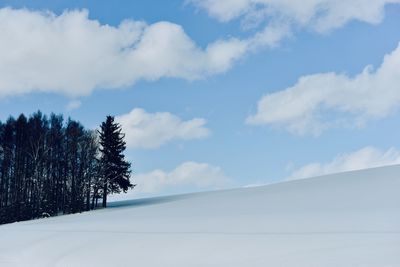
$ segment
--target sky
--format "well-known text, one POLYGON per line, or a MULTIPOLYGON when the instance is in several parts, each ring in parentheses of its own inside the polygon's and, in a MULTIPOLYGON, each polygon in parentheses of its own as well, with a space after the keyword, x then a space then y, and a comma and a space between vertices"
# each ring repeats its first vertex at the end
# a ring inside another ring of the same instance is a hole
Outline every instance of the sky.
POLYGON ((114 115, 126 134, 127 147, 126 155, 133 165, 132 181, 138 185, 125 198, 179 193, 265 184, 338 172, 400 163, 400 0, 307 0, 302 2, 285 0, 154 0, 138 1, 116 0, 60 0, 14 1, 0 0, 0 121, 21 113, 30 114, 40 109, 44 113, 60 113, 78 120, 88 128, 95 129, 109 115, 114 115))

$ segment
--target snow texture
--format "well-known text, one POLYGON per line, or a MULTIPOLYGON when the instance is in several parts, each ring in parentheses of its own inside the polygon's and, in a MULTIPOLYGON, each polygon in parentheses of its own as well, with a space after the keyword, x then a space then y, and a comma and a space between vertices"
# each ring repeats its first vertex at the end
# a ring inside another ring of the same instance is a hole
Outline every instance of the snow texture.
POLYGON ((85 213, 11 224, 0 226, 0 266, 50 266, 170 266, 175 267, 202 266, 242 266, 344 267, 400 267, 400 166, 392 166, 279 183, 267 186, 135 200, 112 203, 110 208, 85 213))

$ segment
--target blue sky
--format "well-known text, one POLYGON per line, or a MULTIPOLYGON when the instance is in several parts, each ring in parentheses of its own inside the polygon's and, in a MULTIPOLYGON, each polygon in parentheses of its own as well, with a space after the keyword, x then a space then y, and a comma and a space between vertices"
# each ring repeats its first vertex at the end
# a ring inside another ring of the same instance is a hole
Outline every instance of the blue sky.
POLYGON ((0 48, 0 111, 0 120, 21 113, 29 114, 39 109, 46 113, 62 113, 80 121, 87 127, 94 128, 109 114, 117 116, 129 138, 127 156, 133 161, 134 179, 139 185, 136 194, 163 194, 266 183, 348 170, 400 163, 399 119, 400 93, 400 48, 400 5, 392 1, 359 1, 360 8, 344 1, 306 1, 303 7, 287 0, 281 6, 270 0, 249 1, 245 0, 143 1, 0 1, 0 36, 4 41, 0 48), (118 25, 127 20, 130 24, 124 28, 118 25), (372 69, 363 70, 370 64, 372 69))

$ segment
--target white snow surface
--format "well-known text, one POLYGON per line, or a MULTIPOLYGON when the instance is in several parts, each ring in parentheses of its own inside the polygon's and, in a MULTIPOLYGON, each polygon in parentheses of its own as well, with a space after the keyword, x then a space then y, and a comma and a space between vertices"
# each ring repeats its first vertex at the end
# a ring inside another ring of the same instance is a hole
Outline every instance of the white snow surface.
POLYGON ((187 267, 191 266, 266 267, 286 266, 301 267, 370 267, 400 267, 400 166, 391 166, 280 183, 258 187, 135 200, 114 203, 107 209, 84 213, 10 224, 0 226, 0 266, 41 266, 138 266, 187 267))

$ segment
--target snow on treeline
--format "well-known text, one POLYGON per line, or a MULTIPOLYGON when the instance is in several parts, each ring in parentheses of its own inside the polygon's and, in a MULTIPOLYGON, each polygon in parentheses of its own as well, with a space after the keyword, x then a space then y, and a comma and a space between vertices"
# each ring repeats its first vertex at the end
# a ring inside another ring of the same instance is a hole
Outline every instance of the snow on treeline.
POLYGON ((106 126, 115 128, 108 130, 102 127, 113 117, 108 116, 106 122, 101 125, 101 130, 97 135, 97 131, 86 129, 78 122, 71 119, 64 121, 62 115, 51 114, 48 118, 39 111, 28 118, 22 114, 17 118, 10 117, 5 123, 0 122, 0 224, 24 220, 86 211, 94 208, 100 195, 106 201, 104 192, 121 192, 120 183, 124 183, 123 191, 130 187, 129 176, 129 170, 130 164, 124 161, 122 152, 125 148, 119 126, 112 121, 106 126), (109 155, 109 149, 104 148, 109 142, 120 141, 115 158, 109 155), (121 174, 123 168, 124 174, 117 177, 111 177, 110 172, 121 174), (117 171, 109 169, 111 165, 119 167, 117 171), (115 164, 117 160, 120 164, 115 164))
POLYGON ((112 203, 109 208, 92 212, 11 224, 0 226, 0 266, 130 266, 163 267, 167 266, 182 267, 196 266, 263 267, 267 266, 302 267, 400 267, 400 165, 279 183, 267 186, 136 200, 112 203))

